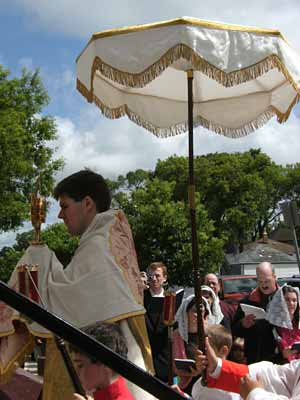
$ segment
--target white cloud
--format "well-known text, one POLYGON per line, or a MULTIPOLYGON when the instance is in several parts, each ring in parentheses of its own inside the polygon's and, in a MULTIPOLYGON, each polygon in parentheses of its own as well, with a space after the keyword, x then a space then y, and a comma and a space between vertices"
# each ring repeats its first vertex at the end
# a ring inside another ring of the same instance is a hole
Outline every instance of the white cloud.
MULTIPOLYGON (((59 137, 57 144, 58 149, 58 155, 64 158, 66 162, 66 167, 58 179, 85 167, 95 169, 106 177, 115 178, 120 174, 125 174, 138 168, 149 169, 153 170, 158 159, 164 159, 174 154, 187 156, 188 152, 187 134, 165 139, 158 139, 147 131, 137 126, 126 118, 115 120, 106 120, 94 106, 88 105, 82 109, 77 126, 71 119, 56 117, 59 137)), ((299 161, 300 148, 299 131, 299 119, 293 112, 288 122, 282 126, 273 120, 259 130, 246 137, 238 139, 230 139, 208 131, 200 127, 194 131, 195 154, 204 154, 218 152, 232 152, 245 151, 251 148, 260 148, 272 158, 278 164, 294 163, 299 161)))
POLYGON ((254 148, 260 148, 273 159, 277 163, 282 165, 300 162, 300 132, 299 127, 300 123, 300 119, 295 113, 291 113, 289 120, 284 124, 281 125, 274 119, 260 129, 243 138, 235 139, 226 138, 215 134, 211 132, 199 129, 196 133, 195 138, 199 134, 200 138, 195 139, 195 143, 196 152, 203 154, 214 152, 242 152, 254 148))
POLYGON ((60 97, 70 95, 70 90, 75 90, 75 84, 76 80, 75 71, 71 70, 68 66, 60 66, 58 71, 54 71, 45 66, 41 71, 41 74, 44 84, 50 88, 52 92, 56 94, 57 96, 60 95, 60 97))
POLYGON ((11 246, 15 239, 16 235, 16 233, 11 231, 12 232, 3 233, 5 234, 0 234, 0 249, 7 246, 11 246))
POLYGON ((180 138, 158 139, 148 132, 134 124, 126 118, 112 121, 103 118, 98 110, 89 106, 83 110, 80 116, 80 120, 77 126, 71 120, 63 118, 57 118, 56 121, 58 128, 59 138, 57 144, 58 150, 58 155, 64 158, 66 162, 66 166, 63 172, 63 176, 85 167, 95 169, 106 177, 115 178, 120 174, 124 174, 138 168, 153 169, 158 158, 164 158, 180 150, 178 146, 184 139, 180 138))
POLYGON ((74 72, 69 69, 67 69, 63 71, 62 76, 63 85, 68 86, 72 85, 73 86, 75 81, 75 77, 74 72))

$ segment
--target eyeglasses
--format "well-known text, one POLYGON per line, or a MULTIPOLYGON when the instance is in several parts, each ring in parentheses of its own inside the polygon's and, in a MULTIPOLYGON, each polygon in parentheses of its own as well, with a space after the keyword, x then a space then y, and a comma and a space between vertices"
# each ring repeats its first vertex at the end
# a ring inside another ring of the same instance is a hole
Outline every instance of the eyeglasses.
POLYGON ((261 280, 259 279, 257 280, 258 284, 266 284, 273 283, 274 281, 274 279, 272 278, 268 278, 270 279, 261 280))

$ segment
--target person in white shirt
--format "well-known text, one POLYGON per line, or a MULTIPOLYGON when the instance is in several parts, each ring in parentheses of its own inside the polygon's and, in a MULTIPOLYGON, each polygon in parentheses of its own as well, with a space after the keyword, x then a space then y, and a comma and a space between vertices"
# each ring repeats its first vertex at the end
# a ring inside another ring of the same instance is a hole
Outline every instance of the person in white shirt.
POLYGON ((202 355, 199 350, 196 362, 198 371, 206 367, 208 384, 208 388, 220 389, 240 393, 244 400, 300 400, 300 360, 293 360, 289 363, 282 365, 276 365, 269 361, 265 361, 248 365, 240 364, 218 358, 215 352, 206 338, 206 356, 202 355))

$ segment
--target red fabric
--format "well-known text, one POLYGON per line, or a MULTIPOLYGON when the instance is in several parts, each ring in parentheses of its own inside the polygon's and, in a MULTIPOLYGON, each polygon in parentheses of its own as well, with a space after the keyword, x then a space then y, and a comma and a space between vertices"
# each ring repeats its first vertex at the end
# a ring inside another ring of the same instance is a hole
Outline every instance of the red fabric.
POLYGON ((183 370, 178 370, 175 365, 174 359, 176 358, 179 359, 183 359, 187 358, 184 341, 182 337, 180 335, 178 330, 175 330, 173 336, 172 346, 173 364, 173 370, 175 374, 179 377, 179 380, 178 385, 180 389, 186 389, 190 382, 191 382, 192 378, 189 373, 183 370))
MULTIPOLYGON (((297 325, 299 325, 298 324, 294 322, 293 325, 293 329, 283 328, 277 328, 277 330, 281 338, 281 340, 279 343, 279 347, 281 351, 291 346, 296 342, 300 342, 300 330, 297 325)), ((288 357, 288 361, 290 361, 294 359, 300 359, 300 353, 295 353, 288 357)))
POLYGON ((133 396, 129 390, 124 379, 125 378, 119 377, 116 381, 109 385, 105 388, 100 390, 97 390, 94 394, 94 399, 97 400, 135 400, 133 396))
POLYGON ((175 330, 173 334, 172 349, 173 354, 173 359, 177 358, 182 359, 183 359, 187 358, 185 348, 184 341, 182 337, 180 335, 178 330, 175 330))
POLYGON ((239 393, 240 379, 249 373, 249 369, 247 365, 237 363, 227 360, 222 360, 222 368, 220 376, 216 379, 208 376, 208 387, 213 388, 221 389, 227 391, 239 393))
MULTIPOLYGON (((258 287, 253 289, 248 298, 248 300, 255 302, 259 304, 263 301, 262 300, 263 295, 259 288, 258 287)), ((279 288, 279 286, 276 282, 276 290, 280 289, 279 288)))

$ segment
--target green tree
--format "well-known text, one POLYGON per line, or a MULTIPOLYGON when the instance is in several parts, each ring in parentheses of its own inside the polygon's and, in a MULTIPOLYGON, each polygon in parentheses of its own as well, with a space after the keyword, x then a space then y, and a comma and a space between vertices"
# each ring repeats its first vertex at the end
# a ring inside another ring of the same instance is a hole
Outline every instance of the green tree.
POLYGON ((71 260, 75 251, 78 246, 79 242, 79 237, 71 236, 68 232, 66 227, 64 223, 56 223, 47 227, 41 234, 41 240, 48 245, 49 248, 54 251, 57 257, 65 268, 71 260))
MULTIPOLYGON (((151 262, 160 260, 166 263, 170 277, 169 281, 173 284, 189 285, 193 282, 192 273, 191 234, 188 209, 185 201, 175 201, 173 197, 175 182, 160 181, 156 178, 144 182, 143 186, 137 188, 129 193, 123 193, 120 205, 125 212, 130 222, 132 229, 139 261, 140 268, 145 269, 151 262)), ((223 252, 224 238, 218 238, 214 236, 215 229, 212 221, 207 218, 207 214, 197 198, 196 204, 198 225, 198 235, 202 273, 209 271, 216 271, 221 264, 224 256, 223 252)))
POLYGON ((296 200, 299 204, 300 202, 300 163, 294 163, 296 164, 288 165, 286 167, 286 178, 284 192, 285 190, 285 199, 288 200, 296 200))
MULTIPOLYGON (((224 234, 228 237, 230 243, 234 243, 241 248, 244 242, 257 239, 263 232, 278 216, 278 203, 284 195, 285 191, 286 173, 283 167, 275 164, 270 158, 259 150, 251 150, 247 152, 231 154, 223 153, 209 154, 205 156, 195 157, 195 170, 196 190, 199 194, 201 202, 207 211, 210 219, 214 221, 217 236, 224 234)), ((187 201, 187 191, 188 167, 187 158, 173 156, 164 161, 158 161, 154 174, 158 179, 176 182, 173 193, 174 199, 187 201)))
POLYGON ((42 115, 42 110, 48 103, 49 99, 41 81, 38 71, 31 72, 24 70, 19 78, 9 79, 9 72, 0 65, 0 188, 0 231, 7 231, 19 227, 28 216, 30 195, 35 189, 36 176, 41 175, 41 192, 45 195, 50 195, 54 180, 53 175, 62 167, 62 160, 53 158, 55 150, 51 143, 56 137, 56 128, 53 118, 42 115))
MULTIPOLYGON (((64 224, 62 223, 57 223, 50 225, 43 230, 41 234, 41 239, 43 243, 47 244, 50 249, 54 251, 59 261, 60 261, 65 268, 70 261, 78 245, 79 239, 78 237, 72 237, 68 232, 64 224)), ((0 279, 4 281, 8 280, 18 261, 22 256, 30 244, 34 236, 33 230, 31 230, 17 234, 16 243, 11 247, 4 247, 0 252, 0 279)))
POLYGON ((0 280, 7 282, 9 279, 13 271, 16 264, 23 254, 23 251, 19 251, 14 248, 15 247, 10 247, 6 246, 8 247, 3 247, 0 251, 0 280))

